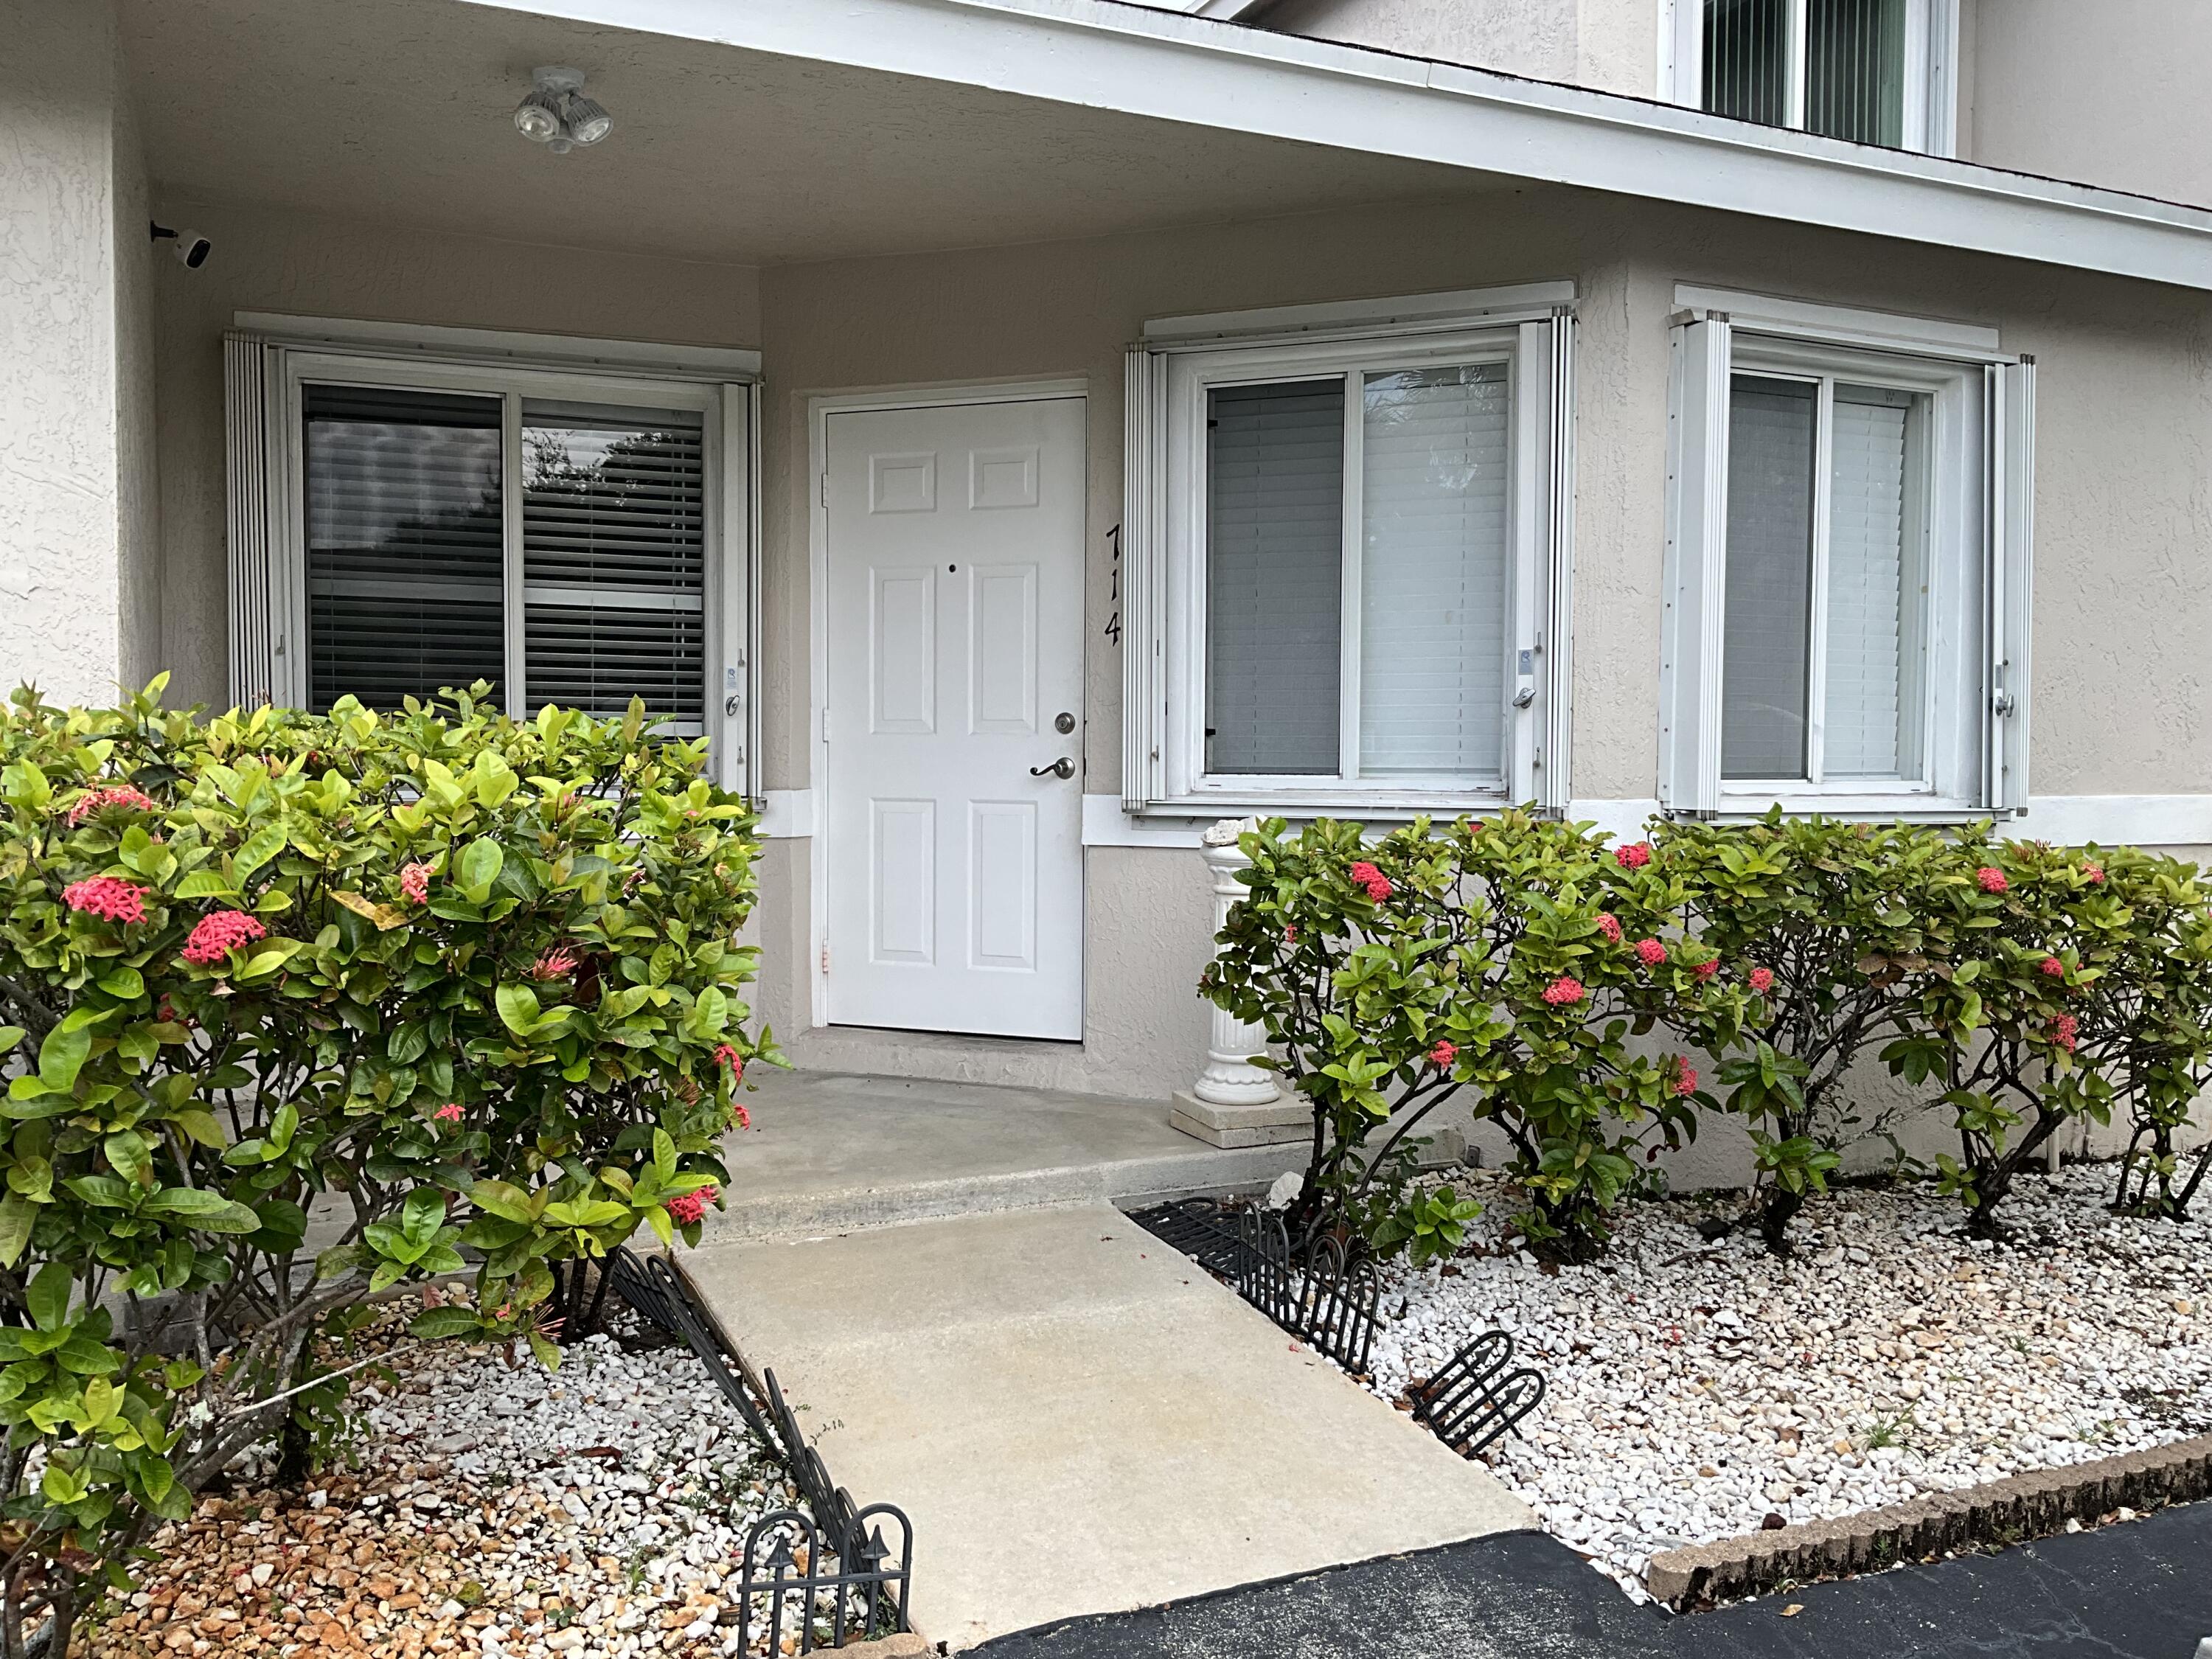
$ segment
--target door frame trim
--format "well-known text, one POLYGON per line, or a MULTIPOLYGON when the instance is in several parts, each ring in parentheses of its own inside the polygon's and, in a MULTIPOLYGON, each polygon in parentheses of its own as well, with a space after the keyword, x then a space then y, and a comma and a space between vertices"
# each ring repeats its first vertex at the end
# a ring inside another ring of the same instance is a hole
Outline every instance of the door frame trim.
POLYGON ((820 1029, 830 1024, 829 975, 821 970, 830 921, 829 863, 825 853, 829 825, 829 760, 823 722, 829 699, 829 559, 827 509, 823 498, 828 458, 828 419, 832 414, 878 412, 1015 402, 1079 399, 1085 403, 1084 471, 1085 492, 1082 592, 1087 595, 1090 379, 1086 376, 1060 376, 848 391, 808 396, 808 465, 800 485, 805 493, 809 526, 810 654, 808 726, 805 742, 811 803, 808 960, 810 1025, 820 1029))

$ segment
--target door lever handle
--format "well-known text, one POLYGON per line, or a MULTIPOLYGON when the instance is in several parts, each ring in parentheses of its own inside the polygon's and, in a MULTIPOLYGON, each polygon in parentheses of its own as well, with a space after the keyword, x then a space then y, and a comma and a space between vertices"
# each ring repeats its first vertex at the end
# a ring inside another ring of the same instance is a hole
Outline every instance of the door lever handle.
POLYGON ((1062 780, 1071 779, 1074 772, 1074 762, 1072 757, 1061 757, 1048 765, 1028 769, 1030 776, 1038 777, 1050 775, 1062 780))

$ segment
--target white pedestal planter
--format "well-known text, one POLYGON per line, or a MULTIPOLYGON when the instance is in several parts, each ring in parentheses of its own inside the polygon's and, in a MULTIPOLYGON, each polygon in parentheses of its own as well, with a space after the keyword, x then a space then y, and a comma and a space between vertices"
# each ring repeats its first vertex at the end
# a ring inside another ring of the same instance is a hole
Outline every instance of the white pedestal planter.
MULTIPOLYGON (((1267 1051, 1264 1030, 1218 1007, 1213 1009, 1206 1062, 1191 1088, 1176 1093, 1171 1121, 1176 1128, 1218 1147, 1241 1147, 1287 1143, 1302 1139, 1310 1133, 1310 1109, 1302 1097, 1284 1094, 1273 1073, 1252 1066, 1250 1059, 1267 1051)), ((1204 832, 1200 851, 1211 877, 1215 932, 1224 924, 1231 907, 1246 890, 1236 877, 1249 863, 1237 846, 1239 835, 1256 823, 1249 819, 1220 821, 1204 832)))

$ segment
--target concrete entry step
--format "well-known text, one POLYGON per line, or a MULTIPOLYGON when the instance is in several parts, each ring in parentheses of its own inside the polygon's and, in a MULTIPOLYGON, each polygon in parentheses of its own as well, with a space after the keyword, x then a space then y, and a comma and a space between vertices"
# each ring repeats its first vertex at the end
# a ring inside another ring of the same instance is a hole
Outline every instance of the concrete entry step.
POLYGON ((1262 1189, 1284 1170, 1304 1166, 1304 1146, 1218 1149, 1170 1127, 1169 1103, 1011 1087, 825 1073, 762 1071, 759 1090, 744 1097, 757 1128, 732 1136, 725 1151, 732 1177, 727 1207, 708 1214, 708 1240, 767 1238, 819 1234, 939 1217, 1065 1204, 1262 1189))
POLYGON ((923 1635, 957 1648, 1057 1620, 1139 1607, 1534 1524, 1528 1510, 1492 1477, 1298 1345, 1192 1263, 1101 1202, 908 1224, 829 1238, 753 1243, 713 1240, 678 1259, 711 1313, 756 1364, 772 1368, 836 1476, 860 1501, 900 1504, 916 1528, 913 1619, 923 1635))

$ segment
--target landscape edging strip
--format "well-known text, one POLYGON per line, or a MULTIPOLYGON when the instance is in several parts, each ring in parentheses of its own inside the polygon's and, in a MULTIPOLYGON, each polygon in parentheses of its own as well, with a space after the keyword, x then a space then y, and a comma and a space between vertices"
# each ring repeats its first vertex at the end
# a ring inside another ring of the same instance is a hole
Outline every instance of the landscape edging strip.
POLYGON ((2201 1436, 2117 1456, 2046 1469, 1825 1520, 1791 1525, 1655 1554, 1647 1570, 1646 1588, 1653 1598, 1681 1611, 1708 1599, 1747 1595, 1807 1579, 1877 1570, 1961 1546, 2008 1543, 2061 1530, 2069 1518, 2088 1523, 2122 1506, 2141 1512, 2212 1495, 2212 1436, 2201 1436))

